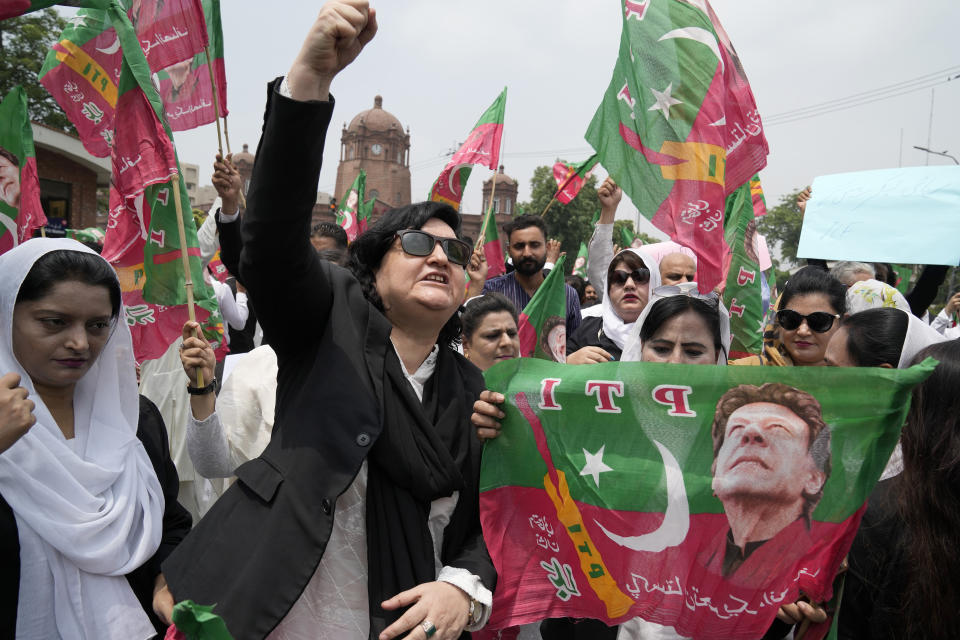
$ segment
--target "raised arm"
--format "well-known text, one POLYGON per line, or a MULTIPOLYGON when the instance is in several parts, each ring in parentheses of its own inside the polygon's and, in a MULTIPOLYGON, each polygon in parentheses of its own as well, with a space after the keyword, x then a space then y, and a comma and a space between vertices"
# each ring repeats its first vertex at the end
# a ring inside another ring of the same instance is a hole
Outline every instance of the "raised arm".
POLYGON ((593 234, 588 245, 588 280, 594 287, 600 301, 606 294, 603 285, 608 266, 613 258, 613 225, 617 208, 622 197, 622 190, 609 176, 598 189, 597 194, 601 204, 601 214, 593 234))
POLYGON ((283 84, 276 80, 269 86, 264 128, 258 149, 247 199, 248 209, 243 217, 240 274, 252 301, 267 340, 279 354, 295 352, 303 348, 303 332, 290 330, 294 326, 308 326, 312 335, 322 335, 332 304, 331 289, 309 240, 309 227, 316 194, 326 132, 332 114, 333 102, 328 90, 335 75, 352 61, 377 30, 374 13, 358 0, 346 0, 323 6, 283 84))

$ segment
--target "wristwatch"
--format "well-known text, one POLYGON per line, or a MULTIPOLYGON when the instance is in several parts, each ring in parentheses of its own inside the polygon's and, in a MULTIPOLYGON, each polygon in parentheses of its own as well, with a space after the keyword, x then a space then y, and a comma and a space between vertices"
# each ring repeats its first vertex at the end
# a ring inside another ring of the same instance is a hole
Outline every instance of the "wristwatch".
POLYGON ((483 606, 480 602, 473 598, 470 598, 467 627, 474 627, 479 623, 483 613, 483 606))
POLYGON ((205 395, 214 392, 216 387, 217 381, 216 377, 212 377, 209 383, 203 387, 192 387, 188 381, 187 390, 189 395, 205 395))

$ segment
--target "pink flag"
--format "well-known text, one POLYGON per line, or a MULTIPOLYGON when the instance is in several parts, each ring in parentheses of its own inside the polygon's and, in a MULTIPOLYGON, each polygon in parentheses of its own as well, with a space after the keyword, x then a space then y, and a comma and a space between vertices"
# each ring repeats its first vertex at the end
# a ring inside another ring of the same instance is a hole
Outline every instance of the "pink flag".
POLYGON ((209 41, 202 6, 200 0, 134 0, 128 14, 142 46, 151 70, 157 71, 191 58, 204 50, 209 41))

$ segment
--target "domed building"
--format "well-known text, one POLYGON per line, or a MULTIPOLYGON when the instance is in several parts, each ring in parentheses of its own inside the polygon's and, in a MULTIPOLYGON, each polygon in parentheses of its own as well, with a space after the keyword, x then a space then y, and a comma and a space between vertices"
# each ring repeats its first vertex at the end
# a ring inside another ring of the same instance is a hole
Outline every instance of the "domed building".
POLYGON ((340 161, 338 168, 334 196, 339 199, 346 193, 362 168, 366 173, 366 199, 376 198, 384 209, 411 204, 411 181, 409 165, 410 138, 408 129, 404 131, 402 124, 394 115, 384 110, 382 96, 376 95, 373 108, 357 114, 342 131, 340 161))
POLYGON ((504 173, 504 166, 500 165, 496 174, 483 182, 482 191, 483 213, 489 209, 491 194, 493 198, 493 209, 495 214, 513 215, 516 209, 518 186, 517 180, 504 173), (496 179, 496 188, 492 187, 496 179))
POLYGON ((245 143, 241 146, 243 151, 233 154, 232 159, 235 166, 240 174, 243 181, 243 189, 245 194, 248 190, 254 162, 256 157, 249 151, 249 145, 245 143))

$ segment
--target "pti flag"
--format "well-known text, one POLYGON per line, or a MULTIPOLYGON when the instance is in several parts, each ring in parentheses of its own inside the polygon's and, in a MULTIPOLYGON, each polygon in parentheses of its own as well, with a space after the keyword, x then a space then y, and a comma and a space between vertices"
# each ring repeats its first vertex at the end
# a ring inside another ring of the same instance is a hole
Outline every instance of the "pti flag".
POLYGON ((123 7, 128 10, 128 16, 133 25, 151 70, 159 71, 182 61, 191 59, 198 53, 202 52, 209 41, 201 0, 123 0, 123 7))
POLYGON ((587 263, 589 254, 587 244, 583 242, 581 242, 577 257, 573 267, 572 273, 586 279, 587 277, 587 263))
POLYGON ((753 176, 749 182, 751 195, 754 207, 755 217, 760 217, 766 215, 767 213, 765 198, 760 179, 759 174, 753 176))
POLYGON ((366 173, 361 169, 349 190, 342 198, 336 212, 336 223, 343 228, 346 233, 349 242, 353 242, 361 232, 359 216, 364 202, 366 173))
POLYGON ((702 639, 747 640, 763 636, 782 605, 795 602, 803 591, 815 603, 830 599, 833 580, 856 532, 867 498, 895 448, 910 401, 911 388, 928 376, 936 364, 932 359, 908 370, 786 367, 727 367, 646 363, 609 363, 576 368, 522 357, 499 364, 485 372, 487 387, 506 396, 502 434, 485 445, 481 474, 480 512, 486 544, 499 576, 488 628, 497 629, 558 617, 594 618, 614 624, 636 617, 674 628, 680 636, 702 639))
POLYGON ((496 171, 499 163, 500 146, 502 137, 507 90, 506 88, 482 115, 475 125, 468 138, 453 156, 431 188, 429 200, 443 202, 458 210, 466 183, 472 170, 472 165, 482 165, 496 171))
POLYGON ((534 357, 560 362, 566 362, 566 287, 563 270, 565 255, 561 255, 555 266, 541 284, 539 288, 520 314, 518 326, 521 357, 534 357))
POLYGON ((753 198, 752 181, 743 185, 727 199, 724 229, 726 242, 730 249, 729 264, 723 295, 725 305, 729 311, 732 337, 729 359, 740 358, 759 353, 762 349, 765 309, 763 304, 762 275, 754 241, 756 236, 755 202, 753 198))
POLYGON ((553 167, 553 174, 558 187, 554 198, 562 204, 569 204, 578 194, 598 161, 597 155, 595 154, 585 161, 577 165, 569 165, 563 162, 557 162, 553 167))
MULTIPOLYGON (((113 143, 115 114, 118 97, 118 83, 123 56, 119 37, 109 12, 97 9, 81 9, 71 20, 49 52, 39 73, 40 82, 54 98, 76 128, 84 148, 91 154, 98 157, 110 156, 113 143)), ((139 49, 135 36, 132 42, 139 49)))
POLYGON ((229 632, 224 621, 220 617, 213 613, 214 606, 206 606, 195 604, 191 599, 177 603, 173 610, 172 618, 174 623, 168 630, 164 640, 233 640, 233 636, 229 632))
POLYGON ((164 103, 164 113, 172 131, 188 130, 215 121, 217 116, 226 117, 227 113, 226 78, 225 74, 222 31, 219 0, 203 0, 203 8, 206 19, 213 76, 215 81, 216 99, 211 81, 211 64, 205 51, 157 72, 159 91, 164 103), (218 113, 214 108, 215 103, 218 108, 218 113))
MULTIPOLYGON (((135 358, 138 363, 161 357, 181 333, 183 325, 190 318, 186 304, 171 306, 147 301, 144 296, 144 288, 148 278, 142 248, 136 248, 110 261, 120 280, 123 304, 124 317, 131 331, 135 358)), ((204 290, 211 291, 201 280, 195 280, 202 288, 194 290, 198 295, 195 309, 197 322, 201 324, 204 336, 214 348, 217 360, 222 360, 227 351, 223 322, 214 295, 199 295, 204 290)), ((179 254, 171 257, 170 270, 179 269, 179 283, 182 288, 182 269, 179 254)), ((153 280, 158 277, 154 269, 153 280)))
POLYGON ((505 272, 505 262, 502 245, 499 237, 495 215, 491 206, 485 214, 485 226, 483 242, 483 246, 484 254, 488 269, 487 276, 488 279, 501 275, 505 272))
POLYGON ((38 175, 26 94, 20 85, 14 87, 0 103, 0 253, 5 252, 31 237, 35 229, 44 226, 47 222, 41 205, 38 175))
POLYGON ((702 291, 709 291, 721 281, 725 250, 722 227, 725 198, 764 166, 768 149, 760 118, 741 63, 708 1, 668 0, 622 0, 623 16, 619 55, 610 84, 585 136, 609 172, 645 216, 677 242, 693 249, 699 258, 697 280, 702 291))

